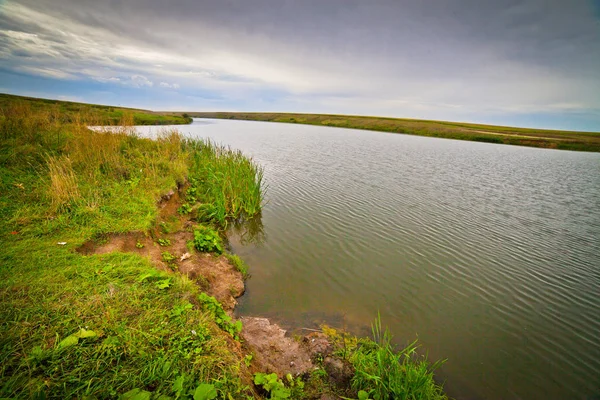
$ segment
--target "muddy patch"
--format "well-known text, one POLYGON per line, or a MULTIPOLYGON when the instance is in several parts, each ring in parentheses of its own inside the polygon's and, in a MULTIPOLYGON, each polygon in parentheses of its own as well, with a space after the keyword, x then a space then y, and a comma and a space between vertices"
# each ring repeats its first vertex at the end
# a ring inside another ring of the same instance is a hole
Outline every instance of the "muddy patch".
POLYGON ((222 305, 226 311, 232 311, 237 304, 236 298, 240 297, 244 293, 245 288, 242 274, 232 266, 226 257, 207 254, 197 254, 191 255, 187 253, 191 257, 179 262, 179 271, 197 282, 205 289, 207 293, 216 298, 222 305))
POLYGON ((295 376, 309 372, 315 368, 311 360, 310 354, 306 347, 300 345, 301 343, 287 336, 285 331, 276 324, 271 324, 267 318, 251 317, 241 317, 243 327, 241 335, 245 342, 254 353, 255 360, 260 369, 265 372, 275 372, 280 376, 284 376, 289 373, 295 376))

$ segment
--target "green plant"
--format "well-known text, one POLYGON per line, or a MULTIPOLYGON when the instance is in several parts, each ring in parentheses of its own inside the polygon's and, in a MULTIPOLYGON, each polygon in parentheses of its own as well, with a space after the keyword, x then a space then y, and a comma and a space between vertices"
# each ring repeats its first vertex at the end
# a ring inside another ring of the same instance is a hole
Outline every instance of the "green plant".
POLYGON ((243 278, 246 279, 249 277, 248 268, 247 264, 238 256, 233 254, 225 254, 226 257, 234 267, 237 270, 241 273, 242 273, 243 278))
POLYGON ((140 249, 144 248, 144 244, 139 241, 137 241, 135 247, 139 249, 140 249))
POLYGON ((352 388, 357 391, 362 398, 370 396, 375 400, 404 399, 443 400, 447 398, 442 389, 433 379, 433 371, 440 367, 444 361, 439 361, 430 365, 426 358, 420 358, 416 353, 416 341, 397 352, 391 342, 392 337, 388 329, 382 330, 381 321, 379 315, 372 326, 373 340, 365 339, 359 339, 356 347, 350 350, 349 359, 355 369, 355 374, 351 382, 352 388))
POLYGON ((184 203, 177 210, 179 214, 183 215, 191 213, 192 209, 192 206, 188 203, 184 203))
POLYGON ((247 354, 249 355, 245 355, 244 360, 244 364, 247 366, 245 367, 250 367, 252 359, 253 359, 253 355, 251 354, 247 354))
POLYGON ((371 399, 370 394, 374 391, 372 390, 368 392, 364 390, 359 390, 357 394, 357 399, 353 399, 345 397, 342 397, 342 399, 347 400, 374 400, 372 399, 371 399))
POLYGON ((196 388, 193 394, 193 400, 210 400, 215 399, 218 395, 214 385, 208 384, 199 384, 196 388))
POLYGON ((192 165, 190 169, 190 177, 191 187, 197 188, 191 192, 188 188, 188 195, 196 197, 202 203, 198 207, 198 221, 203 222, 211 222, 225 229, 228 225, 229 221, 249 218, 259 214, 263 203, 264 188, 262 184, 263 176, 263 170, 258 165, 238 151, 217 145, 210 141, 187 141, 184 146, 192 150, 192 165))
POLYGON ((269 374, 259 372, 254 374, 254 381, 255 385, 260 386, 269 394, 269 399, 285 399, 291 397, 291 390, 285 386, 281 379, 278 378, 277 374, 273 373, 269 374))
POLYGON ((175 260, 178 258, 170 253, 170 252, 166 251, 161 253, 161 257, 164 262, 166 262, 169 268, 174 271, 178 269, 175 260))
POLYGON ((174 261, 177 257, 173 255, 167 251, 161 253, 162 259, 164 261, 168 263, 170 263, 174 261))
POLYGON ((242 322, 238 320, 234 322, 232 318, 223 310, 222 306, 215 298, 204 293, 199 293, 198 298, 204 309, 210 313, 219 327, 232 335, 235 339, 239 341, 239 334, 242 329, 242 322))
POLYGON ((208 227, 204 226, 200 226, 194 230, 194 246, 198 251, 205 252, 214 252, 220 255, 223 251, 223 248, 221 239, 216 231, 208 227))
POLYGON ((171 241, 169 239, 159 238, 157 241, 159 245, 164 247, 169 246, 171 245, 171 241))

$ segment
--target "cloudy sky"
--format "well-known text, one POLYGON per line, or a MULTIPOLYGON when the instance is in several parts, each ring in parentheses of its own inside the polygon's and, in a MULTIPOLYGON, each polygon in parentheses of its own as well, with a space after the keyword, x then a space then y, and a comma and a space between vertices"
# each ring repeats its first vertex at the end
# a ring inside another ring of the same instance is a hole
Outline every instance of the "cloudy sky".
POLYGON ((230 0, 0 0, 0 92, 162 110, 290 111, 391 116, 600 131, 600 0, 230 0))

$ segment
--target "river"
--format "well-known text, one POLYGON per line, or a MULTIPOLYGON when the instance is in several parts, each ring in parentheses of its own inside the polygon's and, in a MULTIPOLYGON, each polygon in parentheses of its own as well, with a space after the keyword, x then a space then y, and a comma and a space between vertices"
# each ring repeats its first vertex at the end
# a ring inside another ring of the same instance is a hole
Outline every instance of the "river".
MULTIPOLYGON (((581 399, 600 395, 600 154, 552 150, 303 125, 221 120, 196 120, 192 125, 174 127, 186 135, 210 139, 243 151, 264 167, 268 202, 263 212, 264 243, 245 243, 234 236, 232 247, 250 266, 251 276, 237 310, 238 314, 267 316, 290 328, 313 327, 320 322, 366 334, 378 311, 400 345, 417 339, 431 359, 448 359, 437 375, 445 381, 446 392, 458 399, 581 399)), ((145 133, 157 128, 139 127, 145 133)))

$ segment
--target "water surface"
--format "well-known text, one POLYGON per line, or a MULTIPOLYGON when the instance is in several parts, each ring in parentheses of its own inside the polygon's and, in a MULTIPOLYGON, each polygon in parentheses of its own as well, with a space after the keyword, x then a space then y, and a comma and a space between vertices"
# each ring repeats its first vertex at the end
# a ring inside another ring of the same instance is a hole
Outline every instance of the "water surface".
POLYGON ((196 120, 193 125, 176 127, 182 132, 196 137, 207 137, 243 151, 264 166, 269 200, 262 217, 266 241, 261 245, 244 245, 234 240, 234 250, 250 264, 252 276, 237 311, 241 314, 268 316, 291 328, 312 327, 321 321, 363 333, 379 311, 400 344, 418 338, 432 359, 448 358, 440 373, 450 394, 459 399, 580 399, 600 394, 600 154, 549 150, 335 128, 244 121, 196 120))

